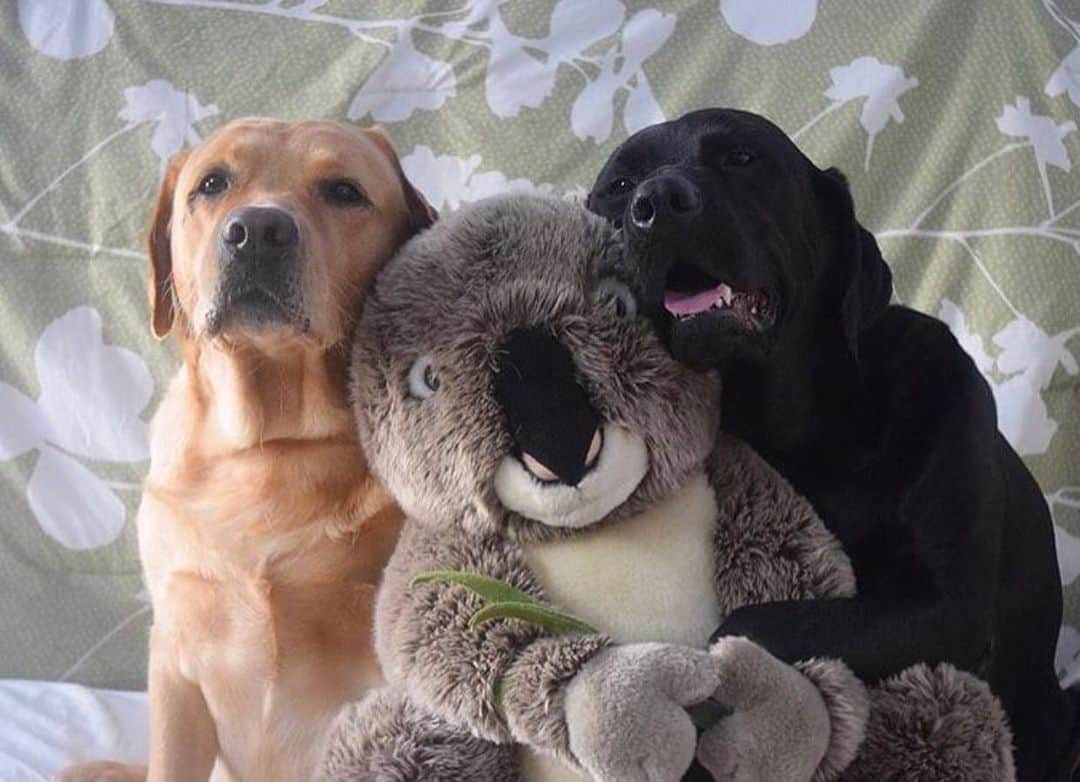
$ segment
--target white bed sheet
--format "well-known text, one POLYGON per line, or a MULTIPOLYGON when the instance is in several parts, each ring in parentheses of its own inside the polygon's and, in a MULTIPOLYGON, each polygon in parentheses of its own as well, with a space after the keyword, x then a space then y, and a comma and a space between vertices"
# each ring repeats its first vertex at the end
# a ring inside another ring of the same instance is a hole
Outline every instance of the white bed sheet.
POLYGON ((148 725, 147 698, 145 693, 93 689, 73 684, 39 681, 0 679, 0 782, 43 782, 70 763, 83 760, 106 759, 132 763, 145 763, 148 751, 148 725))

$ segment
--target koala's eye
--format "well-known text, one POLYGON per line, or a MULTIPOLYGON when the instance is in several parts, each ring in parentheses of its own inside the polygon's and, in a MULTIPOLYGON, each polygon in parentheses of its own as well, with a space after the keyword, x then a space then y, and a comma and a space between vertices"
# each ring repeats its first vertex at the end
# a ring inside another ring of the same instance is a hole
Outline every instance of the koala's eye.
POLYGON ((607 185, 607 194, 611 196, 617 196, 628 192, 633 189, 634 185, 630 179, 623 177, 618 177, 607 185))
POLYGON ((368 203, 368 199, 358 185, 349 180, 343 179, 327 180, 320 184, 320 189, 325 199, 333 205, 343 207, 364 205, 368 203))
POLYGON ((425 356, 416 360, 410 369, 408 377, 408 385, 410 394, 414 397, 420 399, 427 399, 434 395, 439 387, 439 380, 435 372, 430 359, 425 356))
POLYGON ((219 172, 212 172, 204 177, 200 182, 196 190, 198 194, 206 196, 215 196, 225 191, 228 187, 229 183, 227 177, 223 174, 219 172))
POLYGON ((594 298, 598 306, 609 308, 621 319, 628 320, 635 318, 638 311, 637 302, 633 293, 627 285, 613 278, 606 278, 599 281, 596 287, 594 298))
POLYGON ((752 151, 744 148, 735 148, 725 153, 722 157, 721 161, 723 166, 740 167, 748 165, 754 161, 756 157, 752 151))

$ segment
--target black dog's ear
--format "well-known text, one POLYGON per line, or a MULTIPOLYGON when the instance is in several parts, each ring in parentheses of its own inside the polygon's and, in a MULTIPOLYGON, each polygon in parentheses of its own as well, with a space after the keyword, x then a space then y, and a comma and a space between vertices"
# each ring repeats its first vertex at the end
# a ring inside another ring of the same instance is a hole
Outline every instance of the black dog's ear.
POLYGON ((888 305, 892 294, 892 274, 881 253, 874 236, 859 224, 855 216, 854 205, 846 177, 836 168, 815 172, 814 187, 822 207, 821 213, 827 229, 833 237, 832 250, 834 257, 831 261, 843 269, 844 289, 841 301, 841 316, 844 335, 853 356, 858 359, 858 341, 860 333, 883 312, 888 305))

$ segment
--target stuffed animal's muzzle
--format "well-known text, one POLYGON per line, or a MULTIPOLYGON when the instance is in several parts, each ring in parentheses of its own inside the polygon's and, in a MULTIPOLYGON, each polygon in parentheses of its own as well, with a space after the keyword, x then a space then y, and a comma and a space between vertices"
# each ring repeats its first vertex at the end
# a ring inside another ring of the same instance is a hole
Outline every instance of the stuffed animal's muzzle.
POLYGON ((647 472, 648 458, 643 439, 623 428, 604 422, 593 405, 569 351, 550 330, 538 326, 514 330, 500 347, 494 380, 495 397, 504 414, 513 448, 500 464, 495 477, 495 492, 506 506, 524 516, 554 526, 585 526, 599 520, 628 497, 647 472))
POLYGON ((524 465, 538 480, 576 486, 596 463, 602 443, 599 417, 591 403, 586 389, 577 381, 572 357, 568 349, 551 333, 542 327, 521 328, 512 332, 500 350, 494 386, 496 397, 505 415, 517 453, 524 465))

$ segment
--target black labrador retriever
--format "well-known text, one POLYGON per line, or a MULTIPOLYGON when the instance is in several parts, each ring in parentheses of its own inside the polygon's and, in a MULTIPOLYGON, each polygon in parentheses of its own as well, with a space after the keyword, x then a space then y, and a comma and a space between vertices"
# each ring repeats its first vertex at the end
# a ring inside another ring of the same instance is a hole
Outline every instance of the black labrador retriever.
POLYGON ((839 171, 817 169, 777 126, 749 112, 714 108, 641 130, 619 147, 603 168, 587 200, 589 209, 623 226, 626 254, 637 273, 640 299, 675 358, 695 368, 719 367, 723 375, 722 421, 727 430, 744 438, 810 500, 853 560, 858 586, 857 598, 760 604, 735 611, 715 633, 746 635, 789 662, 821 655, 843 658, 866 682, 876 682, 917 662, 950 662, 985 678, 1004 703, 1014 730, 1020 780, 1072 779, 1077 706, 1056 682, 1052 659, 1063 609, 1050 515, 1037 483, 998 430, 991 389, 943 323, 904 307, 890 306, 891 276, 872 235, 857 222, 847 183, 839 171))

